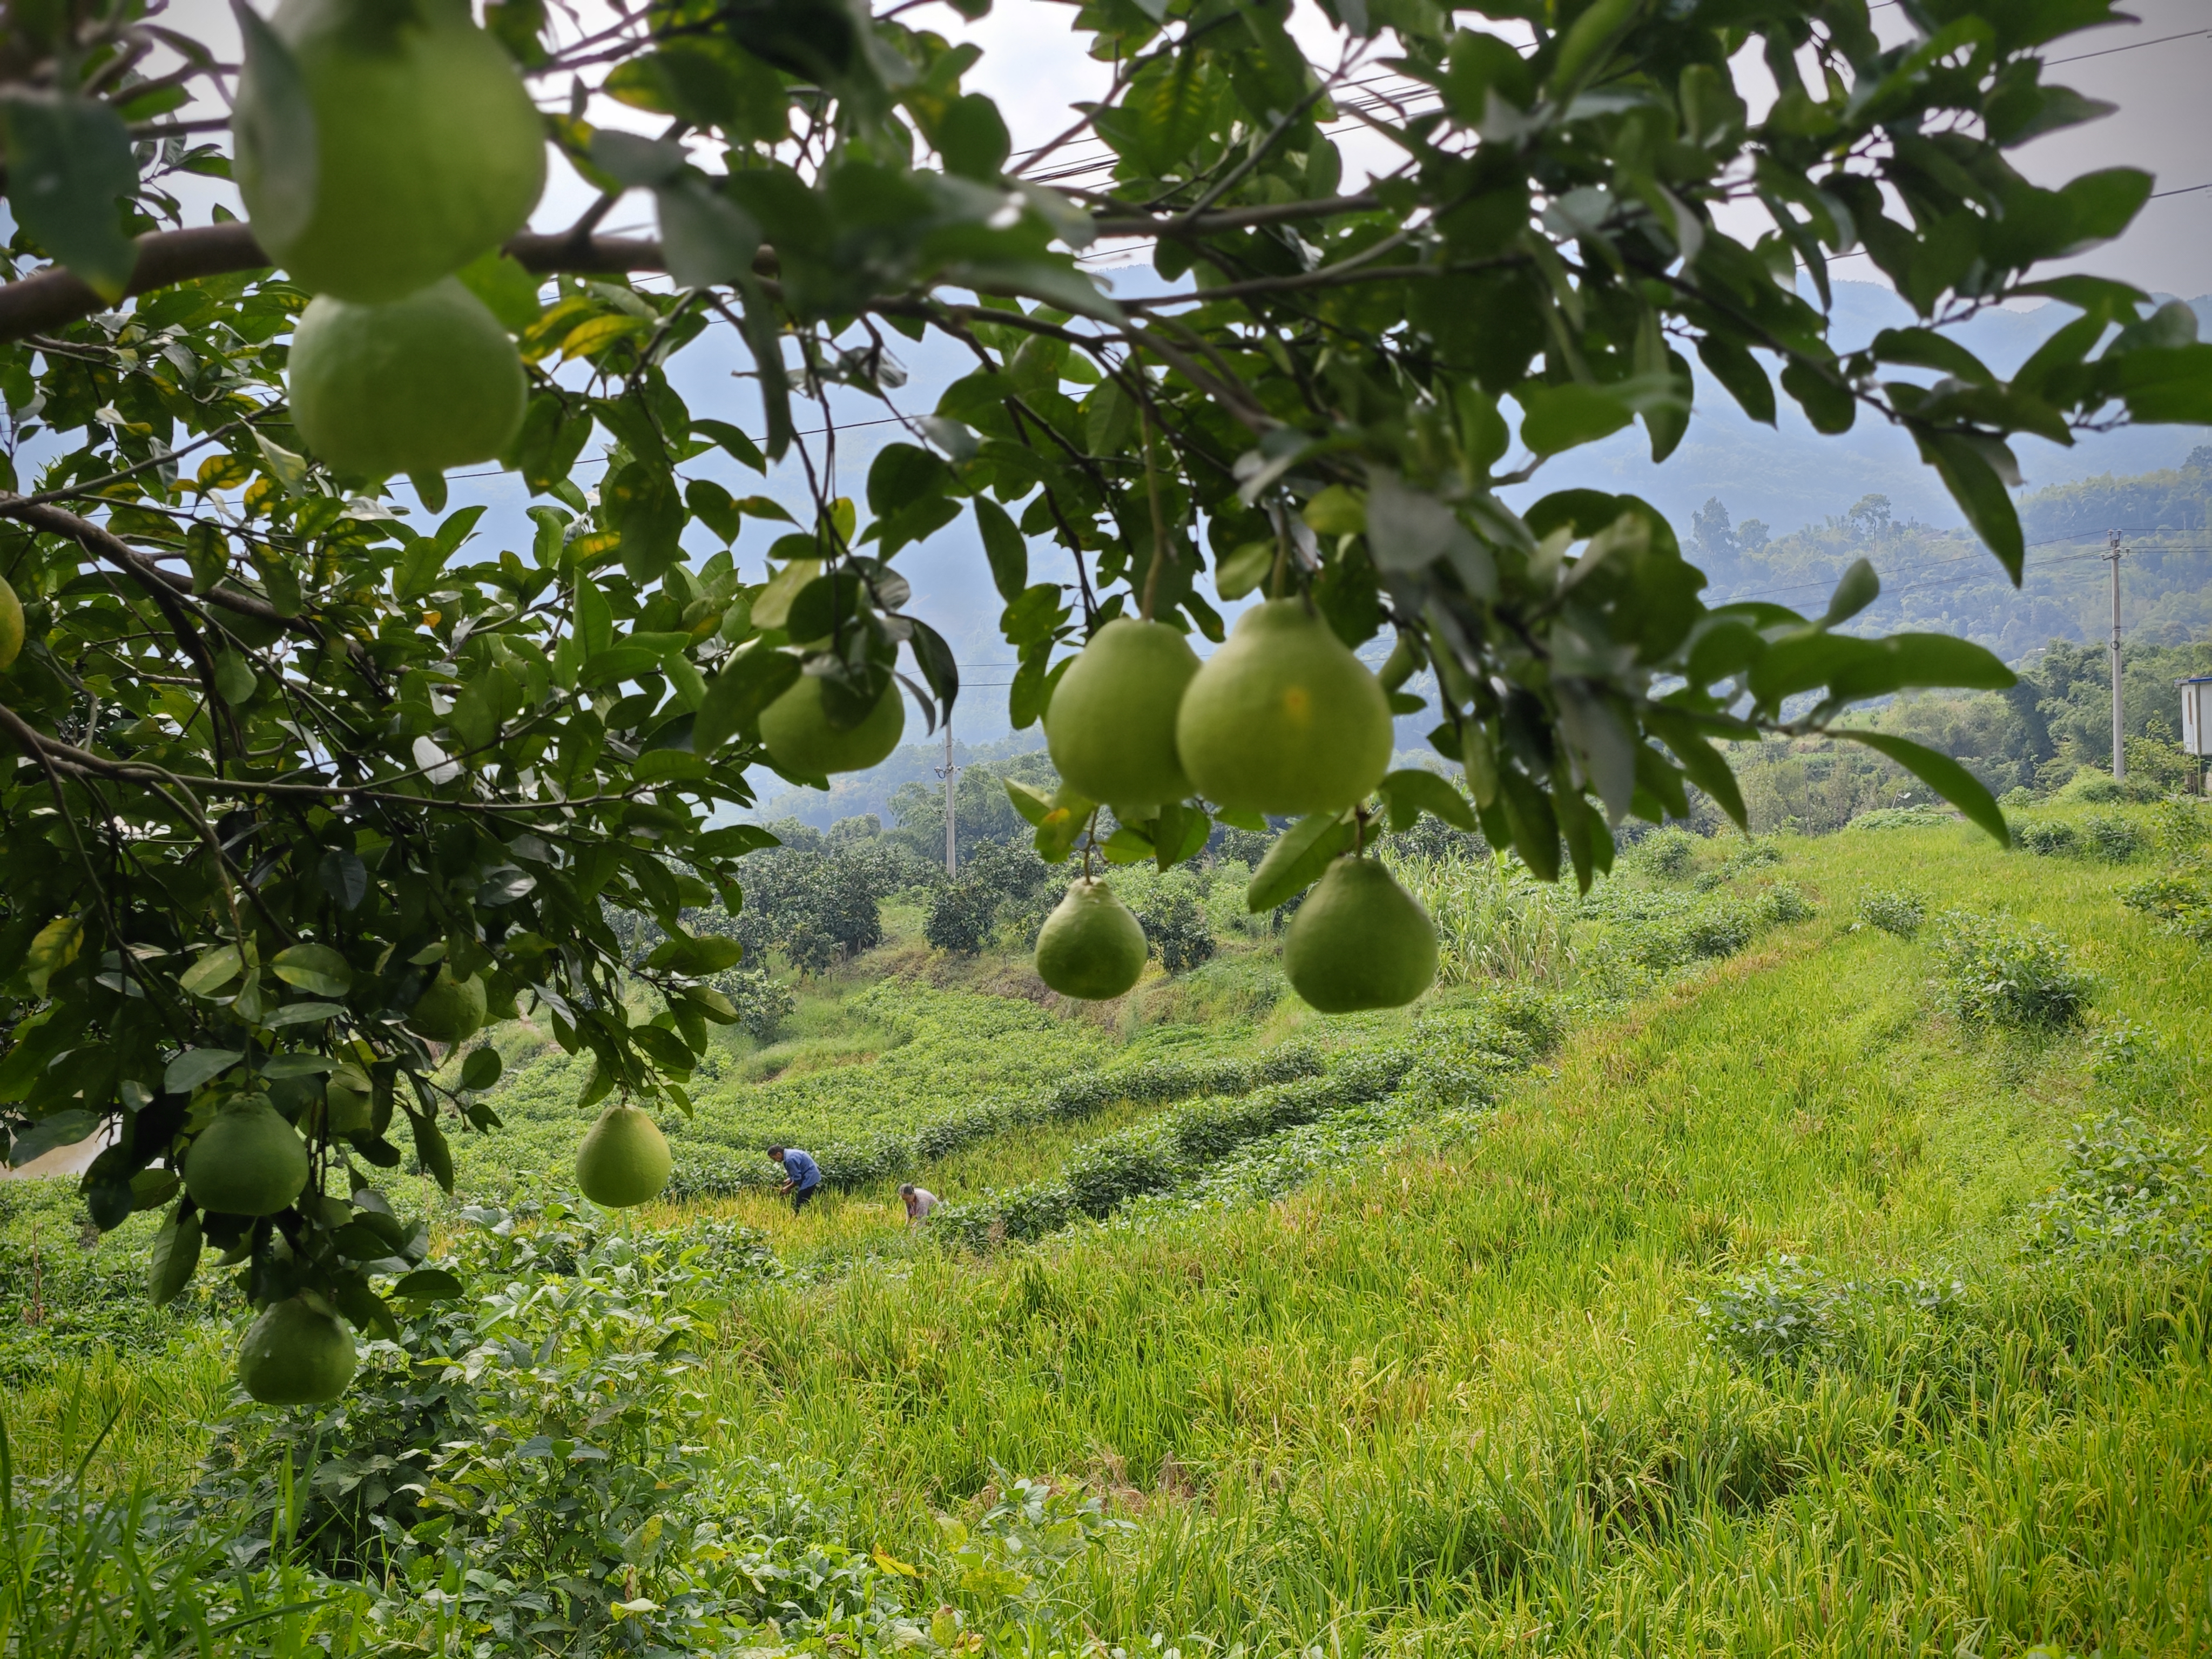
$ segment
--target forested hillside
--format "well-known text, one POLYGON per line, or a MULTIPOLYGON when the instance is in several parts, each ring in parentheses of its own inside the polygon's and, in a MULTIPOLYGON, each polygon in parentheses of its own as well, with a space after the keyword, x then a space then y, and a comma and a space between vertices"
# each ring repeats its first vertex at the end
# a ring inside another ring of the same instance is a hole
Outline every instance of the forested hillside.
POLYGON ((1716 600, 1763 599, 1801 608, 1816 605, 1854 559, 1869 557, 1882 574, 1884 593, 1859 619, 1868 629, 1925 629, 1974 637, 2014 663, 2051 641, 2097 641, 2109 632, 2108 567, 2101 562, 2108 531, 2119 531, 2127 556, 2122 568, 2122 624, 2131 640, 2167 647, 2203 637, 2212 624, 2212 445, 2195 450, 2182 468, 2125 478, 2100 477, 2032 492, 2018 504, 2027 550, 2025 582, 2015 590, 1968 532, 1931 528, 1894 514, 1888 497, 1871 493, 1829 514, 1822 522, 1785 533, 1755 520, 1735 522, 1725 501, 1712 497, 1686 527, 1693 556, 1711 579, 1716 600))

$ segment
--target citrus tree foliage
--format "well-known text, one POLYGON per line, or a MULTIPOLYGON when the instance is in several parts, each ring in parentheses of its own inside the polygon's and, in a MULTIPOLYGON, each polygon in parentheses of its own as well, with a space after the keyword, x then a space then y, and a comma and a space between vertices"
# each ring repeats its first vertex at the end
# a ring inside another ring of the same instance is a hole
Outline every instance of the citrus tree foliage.
MULTIPOLYGON (((541 0, 494 0, 483 21, 526 72, 554 145, 604 194, 572 229, 521 236, 465 272, 531 366, 527 418, 504 462, 532 491, 531 538, 506 545, 426 477, 409 512, 380 480, 332 473, 289 421, 286 342, 307 301, 233 215, 185 227, 179 178, 228 179, 227 66, 138 0, 46 0, 0 16, 0 124, 15 234, 0 308, 0 380, 13 420, 0 568, 24 605, 27 644, 0 682, 3 1102, 15 1161, 109 1126, 83 1190, 100 1225, 172 1200, 185 1149, 225 1099, 264 1093, 307 1133, 316 1172, 300 1203, 258 1222, 173 1211, 154 1288, 173 1295, 208 1243, 249 1269, 257 1301, 313 1288, 365 1328, 392 1328, 370 1281, 414 1255, 373 1179, 410 1155, 450 1182, 449 1134, 496 1127, 485 1053, 450 1075, 406 1019, 439 975, 482 978, 493 1016, 525 1009, 598 1063, 586 1103, 614 1093, 677 1105, 738 946, 685 929, 686 908, 739 901, 733 866, 761 833, 714 826, 763 777, 758 715, 805 673, 852 727, 899 674, 933 716, 958 695, 951 651, 910 616, 896 556, 933 534, 978 544, 1004 602, 1016 724, 1038 720, 1070 655, 1103 620, 1139 610, 1219 640, 1221 604, 1256 591, 1305 595, 1347 644, 1394 638, 1387 684, 1434 669, 1436 745, 1464 768, 1482 830, 1546 878, 1607 868, 1621 817, 1681 813, 1692 783, 1741 814, 1714 739, 1821 727, 1856 701, 1910 687, 2008 684, 1996 659, 1954 637, 1838 633, 1877 591, 1863 564, 1817 616, 1755 603, 1709 609, 1673 526, 1642 501, 1569 488, 1513 511, 1498 492, 1636 422, 1662 461, 1686 430, 1695 360, 1758 421, 1790 399, 1823 433, 1884 422, 1906 431, 2001 564, 2019 577, 2013 436, 2212 416, 2212 371, 2189 313, 2118 281, 2035 273, 2124 229, 2153 181, 2118 167, 2045 190, 2021 177, 2007 151, 2102 109, 2044 76, 2054 46, 2117 16, 2108 0, 1899 0, 1902 44, 1882 46, 1863 0, 1323 0, 1317 56, 1290 33, 1288 0, 1091 0, 1069 14, 1111 84, 1056 141, 1018 158, 992 101, 963 87, 978 52, 855 0, 659 0, 582 39, 541 0), (818 428, 835 384, 911 418, 851 500, 836 495, 818 428), (1829 262, 1863 251, 1923 319, 1842 351, 1829 334, 1829 262), (2033 296, 2080 313, 2007 380, 1945 331, 1986 307, 2033 296), (667 366, 710 333, 741 340, 759 370, 723 407, 687 408, 667 366), (793 456, 816 486, 807 523, 698 471, 711 449, 755 469, 793 456), (892 344, 938 332, 974 363, 927 410, 903 404, 892 344), (1170 297, 1110 297, 1075 256, 1133 238, 1181 289, 1170 297), (608 905, 653 916, 665 937, 636 969, 667 1012, 632 1024, 608 905), (1356 118, 1392 151, 1370 183, 1349 177, 1332 132, 1356 118), (732 542, 757 521, 774 578, 678 546, 732 542), (597 234, 626 191, 651 198, 657 238, 597 234), (1053 184, 1074 141, 1111 152, 1089 188, 1053 184), (1361 88, 1387 72, 1419 95, 1377 108, 1361 88), (572 475, 586 451, 609 453, 596 499, 572 475), (596 93, 636 118, 595 127, 596 93)), ((1359 826, 1301 823, 1258 872, 1255 904, 1293 896, 1359 826)), ((1118 828, 1119 855, 1172 861, 1205 843, 1203 802, 1118 828)), ((1863 734, 2000 836, 2002 820, 1962 769, 1893 737, 1863 734)), ((298 208, 313 131, 263 133, 264 188, 298 208)), ((1461 798, 1400 772, 1380 805, 1398 829, 1461 798)), ((1043 846, 1066 854, 1091 804, 1032 799, 1043 846)), ((248 20, 247 46, 280 81, 282 45, 248 20)))

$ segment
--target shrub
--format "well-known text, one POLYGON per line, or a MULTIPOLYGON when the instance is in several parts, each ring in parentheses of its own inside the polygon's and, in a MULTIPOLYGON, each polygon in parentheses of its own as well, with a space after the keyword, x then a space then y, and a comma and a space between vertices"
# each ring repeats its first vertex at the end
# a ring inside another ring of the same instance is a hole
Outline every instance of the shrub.
POLYGON ((1953 911, 1942 918, 1939 945, 1946 959, 1948 988, 1954 1007, 1961 1019, 2024 1030, 2057 1029, 2077 1023, 2086 1012, 2094 982, 2074 966, 2071 951, 2054 933, 2039 924, 2014 929, 1995 919, 1953 911))
POLYGON ((2013 823, 2011 828, 2014 842, 2024 850, 2042 856, 2061 855, 2072 853, 2079 843, 2079 835, 2072 824, 2062 822, 2042 820, 2024 820, 2013 823))
POLYGON ((1879 808, 1863 812, 1851 818, 1844 827, 1854 831, 1872 831, 1938 827, 1960 822, 1956 815, 1939 808, 1922 806, 1879 808))
POLYGON ((2153 878, 2120 889, 2118 896, 2124 905, 2153 916, 2164 930, 2203 944, 2212 944, 2212 896, 2199 880, 2172 874, 2153 878))
POLYGON ((976 955, 989 941, 994 927, 1000 895, 988 883, 972 876, 964 876, 944 884, 934 896, 924 927, 925 939, 933 947, 958 954, 976 955))
POLYGON ((1899 890, 1864 894, 1859 902, 1863 925, 1870 926, 1908 940, 1915 938, 1924 920, 1925 902, 1917 894, 1899 890))
POLYGON ((1179 890, 1159 892, 1135 913, 1152 950, 1170 975, 1184 973, 1210 959, 1217 950, 1214 935, 1194 896, 1189 890, 1179 890))
POLYGON ((1679 827, 1668 826, 1649 835, 1634 848, 1634 861, 1649 874, 1663 878, 1673 879, 1686 874, 1693 860, 1699 840, 1679 827))
POLYGON ((2127 819, 2107 815, 2091 815, 2082 821, 2081 828, 2086 848, 2094 856, 2108 862, 2124 862, 2135 857, 2142 849, 2144 837, 2138 825, 2127 819))
POLYGON ((2174 1130, 2147 1125, 2134 1116, 2115 1113, 2094 1121, 2081 1120, 2067 1143, 2068 1166, 2058 1185, 2033 1212, 2033 1240, 2041 1247, 2053 1251, 2144 1256, 2197 1264, 2212 1254, 2212 1188, 2204 1169, 2205 1146, 2190 1146, 2174 1130))
POLYGON ((1817 1358, 1833 1346, 1852 1286, 1836 1284, 1803 1261, 1785 1255, 1724 1285, 1696 1308, 1707 1341, 1741 1364, 1798 1363, 1817 1358))

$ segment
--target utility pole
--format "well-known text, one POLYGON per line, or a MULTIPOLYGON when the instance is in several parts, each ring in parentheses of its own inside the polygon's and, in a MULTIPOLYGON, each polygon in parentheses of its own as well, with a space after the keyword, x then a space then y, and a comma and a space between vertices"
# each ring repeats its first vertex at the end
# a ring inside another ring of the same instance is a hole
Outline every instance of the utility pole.
POLYGON ((2122 634, 2119 573, 2123 551, 2119 532, 2108 531, 2108 552, 2103 556, 2111 567, 2112 629, 2111 635, 2112 731, 2112 775, 2115 781, 2125 779, 2125 769, 2122 659, 2122 634))
POLYGON ((943 765, 933 769, 936 775, 944 781, 945 833, 945 867, 948 877, 956 876, 957 868, 955 804, 955 776, 961 769, 955 766, 953 759, 953 737, 949 712, 945 725, 945 757, 943 765))

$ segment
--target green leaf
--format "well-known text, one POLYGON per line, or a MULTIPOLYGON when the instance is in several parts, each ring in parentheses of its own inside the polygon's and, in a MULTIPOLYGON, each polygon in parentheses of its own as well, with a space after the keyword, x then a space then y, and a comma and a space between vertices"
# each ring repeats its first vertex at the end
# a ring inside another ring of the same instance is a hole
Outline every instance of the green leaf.
POLYGON ((1319 813, 1306 817, 1278 836, 1251 878, 1245 894, 1248 911, 1256 914, 1273 909, 1318 879, 1334 858, 1352 847, 1356 833, 1345 813, 1319 813))
POLYGON ((410 1121, 417 1155, 422 1165, 447 1194, 453 1193, 454 1178, 451 1149, 447 1139, 434 1119, 427 1115, 410 1115, 410 1121))
POLYGON ((1005 122, 993 100, 978 94, 969 94, 951 101, 938 125, 933 138, 949 173, 986 182, 996 179, 1011 151, 1011 138, 1005 122))
POLYGON ((1522 441, 1534 453, 1546 456, 1604 438, 1630 424, 1634 412, 1603 389, 1574 381, 1551 386, 1531 382, 1516 392, 1527 413, 1522 426, 1522 441))
POLYGON ((290 946, 270 959, 270 967, 278 978, 294 986, 323 997, 344 997, 351 989, 355 972, 342 953, 327 945, 308 943, 290 946))
MULTIPOLYGON (((1911 428, 1923 459, 1932 463, 1971 525, 1999 560, 2017 587, 2023 577, 2025 553, 2024 539, 2008 488, 2008 477, 2000 473, 1982 442, 1957 434, 1933 431, 1917 425, 1911 428)), ((2015 482, 2018 476, 2003 446, 1988 440, 2015 482)))
POLYGON ((180 1294, 194 1276, 202 1250, 203 1231, 197 1213, 180 1213, 173 1217, 158 1232, 152 1244, 149 1279, 150 1298, 155 1306, 165 1306, 180 1294))
POLYGON ((434 1268, 419 1268, 403 1276, 392 1287, 392 1295, 404 1300, 421 1302, 456 1299, 465 1294, 465 1287, 459 1279, 449 1272, 434 1268))
POLYGON ((1449 780, 1423 769, 1400 769, 1386 775, 1376 789, 1388 805, 1391 830, 1398 833, 1412 829, 1423 810, 1458 829, 1472 833, 1478 828, 1471 805, 1449 780))
POLYGON ((167 1093, 185 1095, 238 1064, 244 1056, 240 1051, 196 1048, 185 1050, 168 1063, 163 1075, 163 1088, 167 1093))
POLYGON ((1215 573, 1215 590, 1224 602, 1237 600, 1255 590, 1270 577, 1278 551, 1273 540, 1257 540, 1243 544, 1220 560, 1215 573))
POLYGON ((521 333, 543 313, 538 296, 540 279, 505 252, 495 248, 482 255, 456 273, 458 279, 484 304, 510 332, 521 333))
POLYGON ((244 657, 234 650, 225 650, 216 654, 215 660, 215 677, 217 692, 234 708, 242 708, 252 701, 258 687, 258 680, 244 657))
POLYGON ((1837 727, 1832 733, 1875 750, 1913 774, 2003 846, 2011 845, 2010 831, 2004 816, 1985 787, 1960 763, 1938 751, 1893 735, 1848 727, 1837 727))
POLYGON ((684 509, 672 474, 662 466, 638 460, 625 465, 603 490, 602 501, 610 526, 617 534, 623 570, 641 585, 654 580, 681 557, 679 538, 685 521, 684 509))
POLYGON ((1832 593, 1829 605, 1820 622, 1820 626, 1832 629, 1858 614, 1877 599, 1881 591, 1880 580, 1870 562, 1861 557, 1849 567, 1832 593))
POLYGON ((20 1167, 58 1147, 75 1145, 87 1139, 100 1127, 100 1115, 86 1109, 72 1109, 53 1115, 31 1126, 12 1141, 8 1160, 11 1166, 20 1167))
POLYGON ((139 182, 129 134, 122 118, 103 103, 70 94, 20 88, 0 96, 0 129, 4 129, 7 156, 6 191, 16 221, 26 232, 103 299, 112 304, 125 294, 137 262, 137 247, 123 227, 121 199, 134 193, 139 182))
POLYGON ((477 1091, 490 1088, 498 1081, 503 1068, 503 1060, 499 1050, 488 1043, 470 1052, 463 1064, 460 1082, 463 1089, 477 1091))
POLYGON ((1158 868, 1163 871, 1196 855, 1205 847, 1211 832, 1212 820, 1203 808, 1176 803, 1163 804, 1152 830, 1153 853, 1158 868))
POLYGON ((629 1034, 635 1044, 656 1066, 663 1070, 687 1075, 696 1066, 696 1060, 690 1050, 676 1033, 658 1026, 644 1025, 633 1028, 629 1034))
POLYGON ((1010 605, 1018 599, 1028 587, 1026 544, 1006 512, 994 502, 980 496, 975 501, 975 514, 994 580, 1002 599, 1010 605))
POLYGON ((1832 372, 1827 373, 1795 356, 1783 368, 1781 378, 1784 388, 1796 400, 1816 432, 1832 436, 1849 431, 1856 421, 1856 402, 1850 388, 1832 372))
POLYGON ((691 977, 702 977, 734 967, 745 954, 742 943, 735 939, 719 935, 679 936, 665 940, 647 957, 647 966, 691 977))
POLYGON ((763 240, 760 227, 742 207, 714 191, 705 179, 686 174, 653 190, 669 274, 679 288, 701 288, 734 283, 750 275, 763 240))
POLYGON ((243 969, 243 958, 237 946, 227 944, 209 951, 179 977, 178 984, 188 994, 199 997, 210 996, 236 977, 243 969))
POLYGON ((2212 424, 2212 343, 2190 343, 2176 347, 2136 349, 2112 360, 2115 383, 2134 421, 2148 423, 2212 424))
POLYGON ((1702 362, 1752 419, 1773 427, 1777 422, 1777 402, 1772 384, 1765 368, 1747 348, 1735 342, 1708 334, 1698 340, 1697 349, 1702 362))
POLYGON ((52 978, 76 960, 82 948, 84 929, 82 918, 73 915, 58 917, 44 925, 32 940, 23 964, 27 979, 35 996, 46 995, 52 978))

